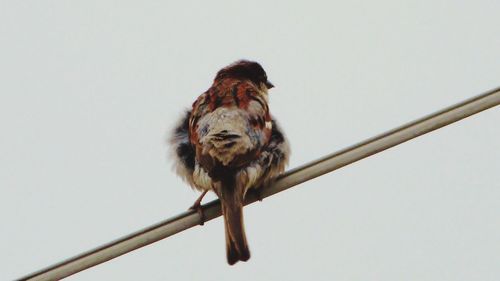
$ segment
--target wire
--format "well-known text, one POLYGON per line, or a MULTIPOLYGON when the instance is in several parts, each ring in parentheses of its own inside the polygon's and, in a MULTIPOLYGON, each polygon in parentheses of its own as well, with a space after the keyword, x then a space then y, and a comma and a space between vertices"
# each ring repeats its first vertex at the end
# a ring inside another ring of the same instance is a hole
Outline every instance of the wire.
MULTIPOLYGON (((261 191, 260 198, 265 198, 309 180, 335 170, 399 144, 447 125, 500 104, 500 87, 444 109, 432 114, 389 131, 292 170, 279 177, 275 182, 261 191)), ((221 215, 219 200, 214 200, 202 206, 203 216, 195 211, 188 211, 91 250, 18 279, 19 280, 51 280, 60 279, 107 261, 185 230, 213 219, 221 215)), ((246 199, 245 205, 250 204, 258 200, 256 194, 250 193, 246 199)))

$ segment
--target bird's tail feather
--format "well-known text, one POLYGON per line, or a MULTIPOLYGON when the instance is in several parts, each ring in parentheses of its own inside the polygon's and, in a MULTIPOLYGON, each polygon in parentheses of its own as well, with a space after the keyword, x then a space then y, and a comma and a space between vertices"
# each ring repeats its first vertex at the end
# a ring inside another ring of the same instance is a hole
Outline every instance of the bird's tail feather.
POLYGON ((226 246, 227 262, 232 265, 239 261, 246 261, 250 258, 250 254, 245 233, 243 219, 243 192, 236 189, 236 186, 227 183, 223 181, 222 183, 220 196, 225 228, 226 246))

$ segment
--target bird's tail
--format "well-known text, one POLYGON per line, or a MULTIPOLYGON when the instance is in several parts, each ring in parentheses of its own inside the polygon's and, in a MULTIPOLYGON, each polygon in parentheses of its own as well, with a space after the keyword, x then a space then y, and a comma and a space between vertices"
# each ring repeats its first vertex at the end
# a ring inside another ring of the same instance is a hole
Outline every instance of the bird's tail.
POLYGON ((238 190, 233 180, 233 184, 228 184, 228 182, 222 181, 221 186, 220 198, 224 220, 225 229, 226 247, 227 260, 230 265, 232 265, 239 261, 246 261, 250 258, 250 254, 245 233, 243 219, 243 191, 238 190))

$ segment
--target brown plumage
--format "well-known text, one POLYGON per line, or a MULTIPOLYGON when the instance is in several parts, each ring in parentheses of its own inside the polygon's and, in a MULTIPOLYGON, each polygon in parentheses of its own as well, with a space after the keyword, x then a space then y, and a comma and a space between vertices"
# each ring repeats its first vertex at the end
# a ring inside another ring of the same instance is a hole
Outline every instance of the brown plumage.
MULTIPOLYGON (((232 265, 238 261, 247 261, 250 257, 243 221, 243 204, 246 192, 251 188, 257 188, 266 184, 283 171, 290 155, 288 144, 283 134, 269 113, 268 98, 268 90, 274 86, 268 81, 266 73, 258 63, 242 60, 228 66, 218 72, 211 87, 193 103, 192 110, 187 113, 176 128, 171 140, 176 160, 176 170, 186 181, 199 190, 212 190, 220 198, 225 225, 227 262, 232 265)), ((194 205, 199 208, 199 200, 194 205)))

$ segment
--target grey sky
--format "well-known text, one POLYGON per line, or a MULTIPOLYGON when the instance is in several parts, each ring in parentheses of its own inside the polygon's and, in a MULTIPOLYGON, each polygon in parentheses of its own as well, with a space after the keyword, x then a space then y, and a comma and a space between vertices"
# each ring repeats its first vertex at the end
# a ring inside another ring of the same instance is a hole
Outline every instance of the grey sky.
MULTIPOLYGON (((13 279, 129 233, 185 210, 198 196, 170 170, 165 137, 181 113, 201 93, 208 88, 217 69, 244 57, 261 62, 276 87, 270 91, 271 110, 289 137, 292 147, 291 168, 500 85, 500 1, 387 1, 301 2, 169 1, 1 1, 0 6, 0 193, 0 280, 13 279)), ((500 280, 500 170, 500 110, 495 108, 369 158, 244 209, 252 260, 229 268, 225 260, 223 225, 219 219, 75 275, 69 280, 335 280, 500 280)))

